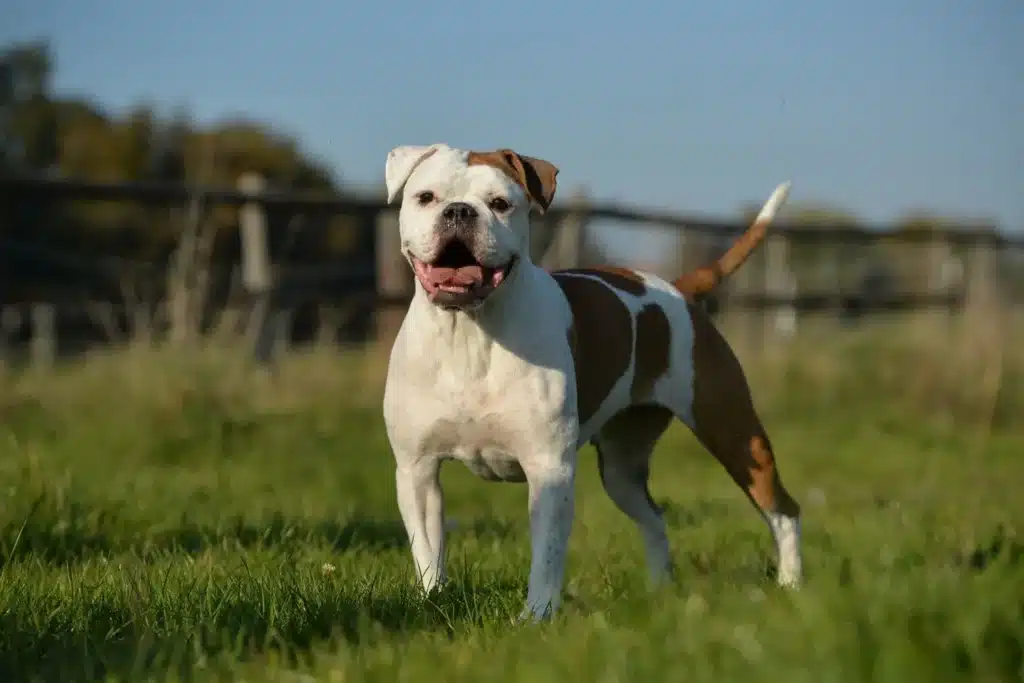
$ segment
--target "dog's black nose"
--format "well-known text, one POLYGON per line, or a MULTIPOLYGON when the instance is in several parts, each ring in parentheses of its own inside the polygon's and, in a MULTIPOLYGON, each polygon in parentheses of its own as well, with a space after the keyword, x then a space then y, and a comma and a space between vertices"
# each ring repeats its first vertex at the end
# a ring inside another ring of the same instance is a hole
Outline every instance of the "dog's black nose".
POLYGON ((475 219, 479 216, 477 210, 470 204, 463 202, 455 202, 450 204, 443 210, 442 215, 444 219, 455 222, 467 222, 475 219))

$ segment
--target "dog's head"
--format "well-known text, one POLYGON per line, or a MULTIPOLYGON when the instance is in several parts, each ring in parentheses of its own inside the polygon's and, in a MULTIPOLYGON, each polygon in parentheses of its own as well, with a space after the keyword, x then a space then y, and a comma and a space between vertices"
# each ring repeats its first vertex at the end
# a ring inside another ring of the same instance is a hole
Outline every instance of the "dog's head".
POLYGON ((529 260, 530 209, 545 212, 555 195, 558 169, 548 162, 504 149, 491 152, 476 152, 454 149, 442 143, 426 146, 400 146, 388 153, 385 171, 388 201, 393 202, 401 195, 400 226, 402 250, 412 266, 419 284, 433 303, 448 309, 468 310, 478 307, 509 277, 520 261, 529 260))

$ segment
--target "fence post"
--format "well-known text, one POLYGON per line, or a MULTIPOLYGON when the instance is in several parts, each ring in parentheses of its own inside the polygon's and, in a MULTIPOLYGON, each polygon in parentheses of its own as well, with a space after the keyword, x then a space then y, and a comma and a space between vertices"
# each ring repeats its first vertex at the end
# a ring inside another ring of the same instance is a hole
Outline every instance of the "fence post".
MULTIPOLYGON (((789 241, 786 235, 772 234, 767 238, 765 258, 764 283, 766 298, 770 300, 796 295, 796 282, 789 265, 789 241)), ((764 314, 765 338, 770 339, 778 337, 788 338, 793 336, 796 330, 796 312, 793 303, 773 305, 764 314)))
POLYGON ((547 250, 541 260, 541 267, 551 270, 581 266, 583 244, 586 226, 589 221, 589 194, 586 188, 578 187, 571 193, 567 202, 568 207, 562 218, 554 228, 554 236, 547 250))
MULTIPOLYGON (((961 342, 964 353, 971 358, 971 383, 979 399, 984 402, 983 410, 990 417, 996 410, 1004 368, 1006 349, 1008 343, 1005 316, 1002 306, 998 269, 999 246, 994 230, 986 230, 971 246, 968 260, 967 289, 964 316, 965 334, 961 342)), ((991 425, 986 423, 982 438, 986 438, 991 425)))
POLYGON ((998 317, 998 312, 992 310, 998 306, 999 295, 996 269, 998 252, 994 234, 987 232, 971 245, 968 260, 966 303, 966 311, 969 316, 977 314, 985 318, 994 315, 998 317))
POLYGON ((55 307, 48 303, 36 303, 31 306, 31 319, 32 323, 31 332, 30 357, 32 366, 37 368, 46 369, 53 366, 56 356, 56 316, 55 307))
POLYGON ((273 307, 274 283, 268 243, 266 216, 258 200, 265 187, 264 177, 256 173, 245 173, 238 180, 238 189, 254 199, 240 206, 239 215, 239 226, 242 264, 241 273, 243 287, 250 302, 247 324, 247 336, 254 341, 254 357, 258 363, 267 363, 272 359, 280 336, 280 328, 283 322, 273 307))
POLYGON ((674 232, 675 238, 674 252, 667 265, 670 278, 676 278, 687 271, 687 259, 686 257, 688 245, 690 241, 688 231, 684 226, 674 232))
MULTIPOLYGON (((936 231, 927 244, 927 294, 939 297, 945 297, 951 295, 962 282, 962 272, 953 256, 953 251, 949 242, 941 231, 936 231)), ((946 306, 939 315, 951 320, 955 310, 955 305, 946 306)))
POLYGON ((397 334, 405 315, 405 307, 394 300, 412 296, 414 284, 410 266, 402 254, 399 224, 399 213, 397 209, 387 209, 379 212, 374 216, 376 268, 376 290, 378 298, 375 325, 375 342, 383 349, 389 351, 397 334))
POLYGON ((12 306, 5 306, 0 311, 0 362, 8 362, 12 360, 12 348, 11 339, 15 335, 22 324, 22 316, 18 309, 12 306))
POLYGON ((554 221, 553 214, 531 216, 529 241, 531 260, 538 265, 544 264, 546 256, 553 247, 554 241, 558 234, 557 226, 554 221))
MULTIPOLYGON (((746 263, 730 276, 717 290, 723 294, 724 304, 722 311, 722 319, 723 329, 727 329, 738 348, 762 349, 763 345, 757 342, 763 328, 763 321, 764 312, 751 305, 749 299, 745 304, 741 300, 757 293, 758 286, 755 276, 757 269, 763 266, 763 256, 756 253, 751 255, 746 263)), ((717 259, 731 244, 734 237, 723 245, 716 245, 713 255, 717 259)))

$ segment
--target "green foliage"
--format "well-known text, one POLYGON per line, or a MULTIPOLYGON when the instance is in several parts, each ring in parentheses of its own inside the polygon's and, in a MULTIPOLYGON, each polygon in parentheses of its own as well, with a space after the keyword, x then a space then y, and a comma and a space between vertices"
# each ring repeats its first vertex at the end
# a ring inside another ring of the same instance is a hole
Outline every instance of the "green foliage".
POLYGON ((54 95, 50 88, 51 58, 46 44, 13 45, 0 53, 0 120, 4 121, 6 171, 37 172, 52 168, 65 176, 108 181, 153 180, 232 186, 243 172, 263 173, 270 186, 330 192, 336 190, 337 182, 322 164, 308 157, 290 137, 280 134, 265 124, 248 120, 224 120, 204 128, 195 124, 181 111, 162 117, 149 106, 141 103, 122 115, 107 114, 85 100, 54 95))
MULTIPOLYGON (((0 72, 8 83, 0 100, 0 119, 4 126, 4 171, 31 174, 50 171, 66 177, 109 182, 150 181, 233 187, 241 173, 262 173, 271 188, 335 194, 339 184, 325 165, 307 155, 294 140, 263 123, 249 120, 223 120, 202 128, 180 111, 163 116, 143 103, 122 114, 106 113, 88 101, 54 95, 49 88, 50 59, 46 45, 16 45, 0 54, 0 72)), ((46 232, 51 245, 63 243, 78 248, 142 258, 168 251, 182 229, 181 217, 163 208, 153 208, 127 202, 77 202, 56 212, 41 213, 24 206, 15 207, 15 214, 28 214, 7 229, 27 240, 32 232, 46 232), (135 248, 126 247, 124 241, 135 242, 135 248)), ((217 216, 224 227, 234 225, 234 211, 219 211, 217 216)))
MULTIPOLYGON (((144 102, 124 112, 106 112, 87 100, 54 94, 50 89, 51 59, 46 44, 23 44, 0 51, 0 175, 48 175, 112 183, 135 181, 232 189, 244 173, 261 173, 268 189, 336 197, 340 183, 323 162, 310 156, 294 139, 263 122, 240 118, 199 125, 183 111, 159 112, 144 102)), ((154 205, 131 201, 60 201, 40 193, 27 196, 0 193, 0 302, 55 299, 121 301, 128 290, 152 308, 162 303, 166 283, 164 269, 185 233, 198 225, 204 260, 200 267, 213 263, 209 296, 220 303, 229 295, 231 270, 239 261, 238 211, 232 207, 203 203, 195 213, 185 206, 154 205)), ((363 265, 372 253, 372 242, 360 215, 301 215, 288 211, 267 211, 272 261, 280 265, 334 262, 341 271, 353 261, 363 265)), ((343 295, 344 286, 325 282, 310 298, 343 295)))
MULTIPOLYGON (((648 594, 639 535, 602 493, 591 448, 583 452, 565 612, 552 624, 536 627, 511 624, 524 596, 530 549, 524 487, 483 483, 455 464, 443 472, 450 515, 452 586, 429 601, 418 596, 394 498, 393 466, 380 417, 380 357, 319 352, 288 358, 273 377, 249 369, 236 349, 215 347, 190 355, 134 350, 49 374, 0 377, 0 576, 0 680, 136 680, 398 680, 893 681, 1019 681, 1024 667, 1024 502, 1019 494, 1024 431, 1010 418, 991 433, 960 397, 975 370, 933 381, 929 404, 911 388, 945 359, 940 341, 926 335, 888 342, 892 329, 846 341, 806 339, 783 358, 745 359, 788 485, 804 506, 808 584, 796 595, 775 589, 769 533, 736 486, 683 428, 674 426, 654 456, 653 496, 665 507, 678 574, 676 585, 648 594), (916 363, 902 355, 917 347, 916 363)), ((1004 384, 1002 401, 1022 401, 1020 375, 1004 384)))
POLYGON ((48 94, 52 61, 45 43, 17 44, 0 54, 0 171, 20 166, 38 168, 48 167, 57 155, 56 115, 50 106, 48 94))

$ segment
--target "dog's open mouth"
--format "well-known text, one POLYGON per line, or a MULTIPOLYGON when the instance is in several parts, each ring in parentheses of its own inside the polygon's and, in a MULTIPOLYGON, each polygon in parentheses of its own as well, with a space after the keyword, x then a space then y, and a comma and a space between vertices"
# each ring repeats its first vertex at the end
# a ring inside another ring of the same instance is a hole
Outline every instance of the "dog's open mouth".
POLYGON ((432 302, 446 308, 461 309, 481 302, 505 281, 515 264, 514 258, 504 265, 497 267, 485 266, 476 259, 468 247, 460 240, 451 240, 438 257, 429 264, 411 256, 416 276, 432 302))

